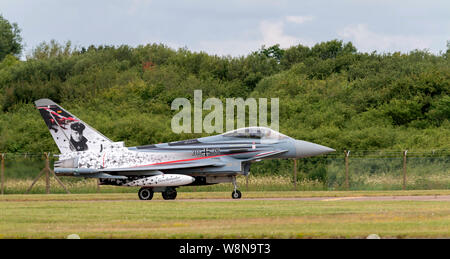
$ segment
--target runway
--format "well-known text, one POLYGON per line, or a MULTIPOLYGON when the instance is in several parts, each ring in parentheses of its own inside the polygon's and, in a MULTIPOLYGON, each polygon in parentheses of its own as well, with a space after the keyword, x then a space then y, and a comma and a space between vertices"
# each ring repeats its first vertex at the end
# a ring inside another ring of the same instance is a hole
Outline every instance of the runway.
MULTIPOLYGON (((237 202, 242 201, 322 201, 326 202, 339 201, 450 201, 450 195, 428 195, 426 196, 370 196, 348 197, 313 197, 291 198, 243 198, 234 200, 230 198, 231 199, 216 199, 218 198, 210 199, 183 199, 181 198, 173 201, 178 201, 193 202, 191 201, 200 202, 216 202, 233 201, 237 202)), ((164 200, 157 200, 160 201, 167 202, 164 200)))
POLYGON ((243 198, 239 199, 225 198, 200 198, 202 199, 194 198, 178 198, 174 200, 164 200, 159 198, 148 201, 142 201, 137 198, 134 200, 127 199, 107 200, 77 200, 75 201, 106 202, 121 202, 125 201, 130 202, 234 202, 257 201, 317 201, 330 202, 353 201, 363 202, 366 201, 433 201, 450 202, 450 195, 428 195, 426 196, 368 196, 346 197, 308 197, 276 198, 243 198))
POLYGON ((96 195, 87 199, 84 197, 77 196, 75 193, 67 196, 66 195, 55 197, 43 195, 39 195, 36 197, 33 195, 22 195, 18 197, 15 195, 1 197, 0 202, 25 202, 29 201, 40 202, 59 202, 63 201, 72 202, 234 202, 257 201, 311 201, 334 202, 357 201, 357 202, 374 201, 431 201, 450 202, 450 195, 395 195, 373 196, 362 196, 322 197, 253 197, 237 199, 227 198, 206 198, 184 197, 181 195, 174 200, 164 200, 158 196, 149 201, 143 201, 134 196, 129 196, 125 198, 117 197, 111 198, 108 194, 102 195, 96 195))
POLYGON ((450 192, 443 190, 442 192, 426 193, 397 192, 392 193, 330 192, 325 193, 273 192, 246 192, 241 199, 233 200, 230 193, 180 192, 176 200, 165 200, 158 194, 148 201, 139 200, 136 193, 61 194, 22 194, 0 195, 0 238, 65 238, 70 234, 78 234, 82 239, 91 238, 201 238, 258 238, 365 238, 373 232, 383 238, 450 238, 449 229, 441 226, 448 226, 450 221, 450 192))

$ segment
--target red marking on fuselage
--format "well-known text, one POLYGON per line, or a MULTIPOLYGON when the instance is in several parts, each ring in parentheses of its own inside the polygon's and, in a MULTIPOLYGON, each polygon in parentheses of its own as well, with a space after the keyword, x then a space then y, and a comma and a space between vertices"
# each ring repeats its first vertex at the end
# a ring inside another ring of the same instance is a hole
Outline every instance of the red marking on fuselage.
POLYGON ((269 152, 262 153, 255 155, 258 156, 259 156, 272 153, 276 151, 271 151, 269 152))
POLYGON ((224 156, 236 155, 250 153, 255 152, 259 152, 257 151, 250 151, 248 152, 239 153, 231 154, 227 154, 219 155, 204 157, 195 158, 179 160, 169 161, 156 163, 144 165, 132 166, 135 167, 141 167, 155 165, 167 164, 174 163, 190 161, 198 160, 203 159, 219 157, 224 156))

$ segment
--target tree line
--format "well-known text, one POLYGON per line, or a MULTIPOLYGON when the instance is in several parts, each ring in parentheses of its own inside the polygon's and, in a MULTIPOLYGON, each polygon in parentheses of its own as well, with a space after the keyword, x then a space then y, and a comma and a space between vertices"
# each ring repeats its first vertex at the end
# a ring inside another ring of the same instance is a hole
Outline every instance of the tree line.
POLYGON ((53 40, 39 44, 22 60, 18 59, 22 50, 20 30, 17 24, 11 24, 0 16, 0 152, 57 152, 57 148, 33 103, 38 98, 50 98, 113 140, 125 142, 129 146, 172 141, 203 136, 207 134, 174 134, 170 128, 171 117, 177 112, 170 109, 170 104, 175 98, 184 97, 192 100, 195 89, 203 90, 203 98, 215 97, 221 99, 236 97, 249 98, 280 98, 280 131, 290 136, 332 147, 338 150, 351 149, 448 149, 450 145, 450 67, 449 63, 450 43, 444 53, 434 54, 424 50, 415 50, 408 53, 360 53, 353 44, 336 39, 319 43, 311 47, 298 45, 283 49, 279 45, 264 46, 247 55, 237 57, 212 55, 204 52, 194 52, 185 48, 173 49, 163 44, 150 44, 133 47, 125 45, 117 46, 102 45, 74 46, 70 42, 60 43, 53 40))

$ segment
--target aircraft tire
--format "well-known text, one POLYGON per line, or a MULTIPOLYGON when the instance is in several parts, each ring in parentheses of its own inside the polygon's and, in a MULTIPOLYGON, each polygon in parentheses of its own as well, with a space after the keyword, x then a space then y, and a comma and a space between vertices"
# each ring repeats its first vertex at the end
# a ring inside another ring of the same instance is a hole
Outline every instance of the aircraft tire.
POLYGON ((138 196, 140 200, 151 200, 153 197, 154 192, 153 191, 151 188, 146 188, 145 187, 141 188, 138 192, 138 196))
POLYGON ((238 190, 236 190, 232 192, 232 198, 235 199, 240 199, 242 196, 241 192, 238 190))
POLYGON ((166 191, 162 192, 162 196, 164 200, 175 200, 177 196, 177 192, 176 189, 172 188, 167 188, 166 191))

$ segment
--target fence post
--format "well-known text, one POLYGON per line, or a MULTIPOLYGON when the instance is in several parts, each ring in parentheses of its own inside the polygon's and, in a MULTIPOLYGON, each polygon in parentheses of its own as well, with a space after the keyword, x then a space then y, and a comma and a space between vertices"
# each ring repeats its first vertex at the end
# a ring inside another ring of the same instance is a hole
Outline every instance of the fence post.
POLYGON ((3 196, 4 192, 4 153, 2 153, 1 156, 1 193, 3 196))
POLYGON ((32 188, 36 182, 37 182, 44 172, 45 168, 41 170, 38 175, 33 181, 29 188, 27 189, 26 193, 30 193, 29 192, 32 188))
POLYGON ((406 175, 407 171, 406 166, 406 160, 407 150, 406 150, 404 151, 403 152, 403 185, 402 189, 405 190, 406 190, 406 175))
POLYGON ((46 175, 45 173, 46 180, 45 178, 46 182, 46 193, 49 194, 50 192, 50 181, 49 176, 50 178, 49 172, 50 168, 49 170, 49 154, 46 152, 44 152, 45 158, 46 158, 45 165, 45 171, 46 175))
POLYGON ((246 191, 250 190, 249 189, 248 183, 249 185, 248 178, 249 174, 248 173, 245 175, 246 179, 246 191))
POLYGON ((294 191, 296 190, 297 186, 297 159, 294 159, 294 191))
POLYGON ((96 181, 97 186, 96 190, 98 194, 100 191, 100 180, 98 177, 96 181))
POLYGON ((49 159, 47 155, 47 170, 49 174, 51 173, 59 184, 63 187, 67 194, 70 194, 70 192, 58 177, 54 171, 52 170, 51 169, 49 165, 49 159))
POLYGON ((348 162, 350 151, 351 150, 347 150, 343 151, 345 152, 345 172, 346 170, 345 175, 345 184, 346 190, 349 190, 349 169, 348 162))
POLYGON ((44 172, 46 176, 46 193, 49 194, 50 192, 50 174, 52 174, 55 178, 58 183, 63 187, 68 194, 70 194, 70 193, 64 185, 59 179, 56 175, 54 171, 50 169, 49 160, 49 153, 45 152, 44 154, 46 159, 45 166, 40 172, 38 175, 33 181, 31 185, 27 190, 26 193, 30 193, 29 192, 42 175, 44 172))

